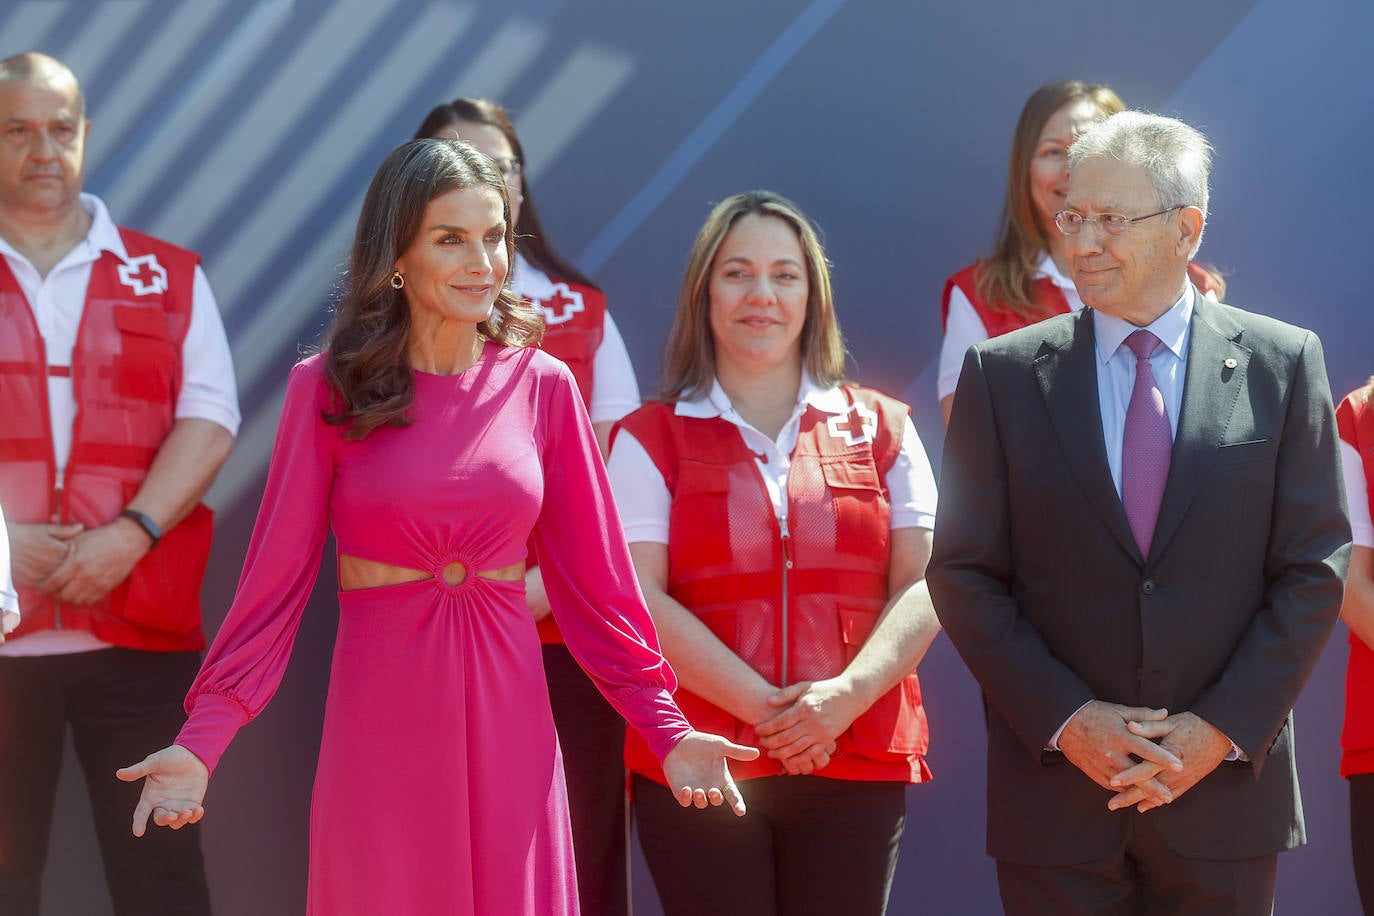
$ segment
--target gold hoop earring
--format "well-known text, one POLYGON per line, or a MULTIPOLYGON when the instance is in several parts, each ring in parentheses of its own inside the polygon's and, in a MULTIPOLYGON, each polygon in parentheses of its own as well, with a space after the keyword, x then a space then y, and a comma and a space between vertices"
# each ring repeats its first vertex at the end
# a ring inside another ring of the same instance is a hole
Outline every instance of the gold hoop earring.
POLYGON ((391 287, 395 290, 401 290, 404 286, 404 278, 400 272, 397 270, 394 272, 390 282, 391 287))

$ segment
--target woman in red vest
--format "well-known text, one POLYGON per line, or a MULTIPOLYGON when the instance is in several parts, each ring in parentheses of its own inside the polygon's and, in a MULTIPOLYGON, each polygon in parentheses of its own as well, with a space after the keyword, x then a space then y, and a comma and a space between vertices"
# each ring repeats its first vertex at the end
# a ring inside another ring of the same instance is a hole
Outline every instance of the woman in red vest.
POLYGON ((1069 275, 1065 236, 1054 226, 1054 214, 1063 208, 1068 185, 1068 149, 1076 135, 1089 124, 1124 109, 1124 104, 1110 88, 1074 80, 1048 84, 1034 91, 1022 109, 1012 140, 1005 201, 994 254, 962 269, 946 281, 941 304, 941 317, 945 335, 939 360, 938 393, 946 425, 966 349, 971 345, 1057 314, 1083 307, 1069 275))
MULTIPOLYGON (((607 453, 612 425, 640 405, 638 385, 626 346, 608 310, 603 292, 552 246, 542 226, 525 171, 525 155, 511 120, 498 103, 483 99, 459 98, 431 110, 418 129, 415 138, 460 136, 494 161, 507 183, 517 243, 510 284, 514 293, 543 313, 545 328, 541 348, 569 365, 591 419, 603 459, 607 453)), ((543 648, 544 665, 568 783, 582 913, 592 916, 626 916, 629 898, 624 768, 621 755, 626 723, 603 698, 569 652, 552 615, 539 568, 532 554, 526 576, 526 598, 536 619, 543 648)))
MULTIPOLYGON (((1013 135, 1004 208, 995 252, 948 277, 941 300, 941 316, 944 333, 938 367, 937 389, 944 421, 948 420, 965 353, 970 346, 1052 316, 1083 307, 1071 280, 1065 237, 1054 225, 1054 215, 1063 208, 1068 186, 1068 147, 1087 125, 1124 109, 1124 103, 1109 87, 1072 80, 1048 84, 1037 89, 1025 102, 1013 135)), ((1215 299, 1224 295, 1225 285, 1218 271, 1208 266, 1194 263, 1189 269, 1191 280, 1215 299)))
POLYGON ((1357 884, 1365 912, 1374 912, 1374 523, 1370 523, 1374 507, 1374 379, 1345 398, 1337 410, 1344 474, 1354 542, 1341 616, 1350 629, 1341 771, 1350 783, 1351 840, 1357 884))
POLYGON ((904 403, 843 381, 846 355, 835 315, 827 264, 815 228, 793 203, 768 191, 731 196, 711 212, 691 252, 663 366, 662 398, 625 418, 615 430, 609 468, 638 577, 666 652, 680 678, 679 703, 714 730, 766 749, 766 757, 733 768, 751 807, 745 820, 685 819, 656 800, 663 774, 643 743, 631 734, 626 745, 639 835, 665 911, 670 914, 882 913, 904 825, 906 784, 926 781, 927 726, 915 669, 939 629, 923 584, 935 512, 934 477, 904 403))

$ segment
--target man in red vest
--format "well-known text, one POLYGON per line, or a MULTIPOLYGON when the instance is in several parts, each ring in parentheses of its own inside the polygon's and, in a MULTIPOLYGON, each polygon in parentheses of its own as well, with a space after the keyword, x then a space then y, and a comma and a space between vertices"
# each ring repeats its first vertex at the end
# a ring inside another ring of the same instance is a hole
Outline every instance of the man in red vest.
POLYGON ((174 737, 182 720, 181 700, 197 670, 203 642, 198 594, 210 547, 212 516, 200 500, 231 448, 240 417, 226 336, 197 254, 114 224, 102 200, 82 192, 84 143, 90 128, 77 79, 61 62, 33 52, 0 60, 0 461, 0 492, 23 619, 0 653, 0 913, 36 915, 67 725, 88 784, 108 884, 117 913, 210 913, 198 835, 184 830, 136 839, 128 831, 128 812, 137 801, 138 786, 115 780, 115 768, 174 737))

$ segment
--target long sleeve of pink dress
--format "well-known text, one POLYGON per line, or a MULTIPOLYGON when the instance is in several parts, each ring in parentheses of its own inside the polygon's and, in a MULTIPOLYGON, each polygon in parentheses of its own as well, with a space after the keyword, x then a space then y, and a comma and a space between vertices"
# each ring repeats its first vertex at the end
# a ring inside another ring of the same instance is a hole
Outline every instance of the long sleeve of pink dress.
POLYGON ((577 902, 564 779, 542 671, 539 643, 520 581, 488 581, 479 572, 519 562, 533 530, 551 603, 571 649, 610 701, 663 757, 690 729, 670 696, 676 681, 662 656, 631 565, 591 428, 567 368, 540 351, 487 344, 477 365, 453 377, 417 373, 412 426, 379 428, 359 442, 346 440, 320 417, 330 398, 317 356, 292 371, 265 494, 233 606, 187 699, 188 721, 177 740, 213 769, 236 730, 260 712, 279 685, 318 567, 328 524, 342 554, 433 573, 421 581, 339 592, 340 612, 312 809, 309 908, 311 913, 577 913, 577 902), (387 785, 405 785, 408 796, 426 799, 423 817, 397 818, 387 785), (450 586, 441 571, 455 561, 468 568, 466 580, 450 586))

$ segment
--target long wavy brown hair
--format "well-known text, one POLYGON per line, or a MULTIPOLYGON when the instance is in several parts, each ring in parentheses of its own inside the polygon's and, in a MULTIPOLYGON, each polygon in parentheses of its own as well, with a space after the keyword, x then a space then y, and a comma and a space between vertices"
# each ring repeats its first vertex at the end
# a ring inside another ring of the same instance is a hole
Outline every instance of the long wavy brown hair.
POLYGON ((844 379, 845 348, 836 317, 828 263, 816 228, 795 203, 773 191, 757 190, 731 196, 715 207, 698 233, 691 250, 666 348, 660 383, 660 397, 669 402, 710 392, 715 374, 715 344, 710 325, 710 277, 719 248, 731 228, 744 214, 774 217, 788 224, 797 235, 805 257, 809 291, 801 339, 802 362, 815 383, 827 387, 844 379))
MULTIPOLYGON (((428 203, 451 190, 490 187, 500 195, 507 226, 504 241, 508 258, 514 258, 514 235, 505 183, 492 162, 469 144, 456 140, 425 139, 408 142, 389 154, 376 172, 363 202, 342 293, 327 340, 323 371, 336 396, 337 412, 324 412, 325 422, 346 427, 344 438, 361 439, 379 426, 408 426, 413 420, 408 415, 415 391, 408 350, 412 314, 404 291, 392 288, 391 281, 397 260, 418 235, 428 203)), ((480 335, 511 347, 537 344, 543 333, 542 317, 509 290, 509 273, 489 318, 477 325, 480 335)))
POLYGON ((554 279, 568 280, 599 290, 597 285, 557 251, 548 240, 533 199, 526 166, 526 158, 512 121, 501 105, 488 99, 460 97, 448 103, 438 105, 429 112, 415 133, 416 138, 441 136, 461 121, 491 126, 500 131, 509 143, 521 171, 523 200, 515 229, 518 249, 531 265, 554 279))
POLYGON ((1045 124, 1064 106, 1087 101, 1097 109, 1097 117, 1104 118, 1126 108, 1120 98, 1108 86, 1072 80, 1048 84, 1037 89, 1026 101, 1015 128, 1008 166, 1006 196, 996 246, 992 255, 980 261, 976 273, 976 286, 979 297, 993 307, 1011 312, 1022 318, 1040 317, 1042 310, 1033 295, 1033 284, 1041 258, 1050 245, 1047 230, 1036 213, 1030 190, 1030 167, 1045 124))

